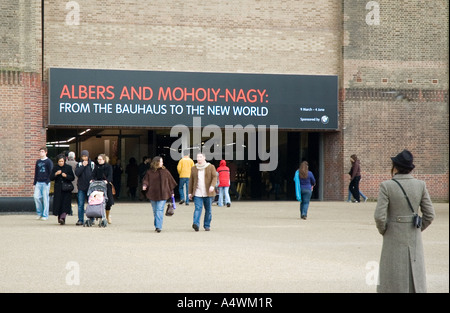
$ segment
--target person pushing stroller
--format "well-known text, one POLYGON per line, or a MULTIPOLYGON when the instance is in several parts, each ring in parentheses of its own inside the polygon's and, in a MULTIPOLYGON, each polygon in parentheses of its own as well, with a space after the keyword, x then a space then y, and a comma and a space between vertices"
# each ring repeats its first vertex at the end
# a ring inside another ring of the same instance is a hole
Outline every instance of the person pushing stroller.
POLYGON ((108 163, 110 158, 104 154, 100 154, 97 159, 98 165, 96 165, 93 171, 92 176, 92 180, 103 181, 106 183, 107 192, 106 197, 107 195, 107 200, 105 209, 106 211, 106 217, 108 224, 112 224, 110 212, 112 205, 114 205, 114 199, 112 189, 113 171, 112 166, 108 163))

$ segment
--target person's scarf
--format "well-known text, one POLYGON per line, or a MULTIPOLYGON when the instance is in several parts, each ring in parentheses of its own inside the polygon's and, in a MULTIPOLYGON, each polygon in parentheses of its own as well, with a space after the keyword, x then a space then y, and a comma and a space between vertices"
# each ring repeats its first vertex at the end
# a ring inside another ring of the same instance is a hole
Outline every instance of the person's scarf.
POLYGON ((197 163, 195 164, 197 165, 195 165, 198 170, 202 170, 209 166, 211 164, 208 162, 206 162, 202 165, 201 165, 197 163))

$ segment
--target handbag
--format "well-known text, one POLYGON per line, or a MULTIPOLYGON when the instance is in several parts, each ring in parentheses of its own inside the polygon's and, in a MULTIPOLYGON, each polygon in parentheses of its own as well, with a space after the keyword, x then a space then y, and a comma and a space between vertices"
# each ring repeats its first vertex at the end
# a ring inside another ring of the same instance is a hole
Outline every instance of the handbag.
POLYGON ((405 191, 401 185, 396 179, 391 179, 394 181, 398 184, 402 191, 408 203, 408 204, 414 215, 413 220, 413 226, 417 228, 421 228, 422 224, 422 217, 421 217, 416 213, 415 212, 405 191))
POLYGON ((170 198, 172 199, 172 203, 168 203, 165 215, 168 216, 172 216, 174 213, 175 208, 176 210, 175 199, 174 197, 170 198))
POLYGON ((73 186, 72 182, 68 182, 63 180, 61 186, 61 190, 64 192, 70 192, 74 190, 74 186, 73 186))
POLYGON ((109 181, 109 183, 111 186, 112 195, 116 195, 116 191, 114 186, 111 181, 110 183, 109 181))

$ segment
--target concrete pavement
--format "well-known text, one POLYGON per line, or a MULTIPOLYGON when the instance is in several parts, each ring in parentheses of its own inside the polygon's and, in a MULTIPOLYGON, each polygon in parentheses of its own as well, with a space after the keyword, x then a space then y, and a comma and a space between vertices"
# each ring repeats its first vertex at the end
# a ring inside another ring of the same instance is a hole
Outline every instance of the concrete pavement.
MULTIPOLYGON (((34 214, 0 214, 0 292, 188 292, 297 293, 310 292, 317 293, 340 292, 371 293, 376 291, 374 280, 380 255, 382 240, 374 224, 373 215, 376 203, 311 202, 307 221, 299 219, 299 206, 297 202, 257 202, 235 201, 230 208, 214 206, 211 232, 192 230, 193 206, 178 205, 174 217, 164 217, 163 232, 155 233, 153 225, 153 216, 150 204, 141 202, 116 203, 112 210, 112 224, 105 228, 75 226, 76 216, 68 216, 65 226, 59 225, 53 215, 48 221, 37 221, 34 214)), ((423 234, 429 292, 449 293, 449 203, 435 203, 437 218, 423 234)))

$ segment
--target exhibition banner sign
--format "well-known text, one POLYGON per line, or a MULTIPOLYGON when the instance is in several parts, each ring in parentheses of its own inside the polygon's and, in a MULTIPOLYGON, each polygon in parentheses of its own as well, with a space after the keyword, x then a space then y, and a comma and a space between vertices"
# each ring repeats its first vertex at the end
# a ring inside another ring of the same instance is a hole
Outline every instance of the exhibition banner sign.
POLYGON ((193 117, 201 117, 203 125, 212 124, 221 127, 228 125, 277 125, 279 129, 321 129, 334 130, 338 129, 338 76, 266 74, 248 74, 226 73, 149 71, 49 68, 49 126, 86 126, 171 127, 179 124, 193 127, 193 117))

